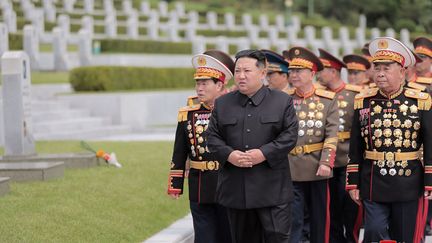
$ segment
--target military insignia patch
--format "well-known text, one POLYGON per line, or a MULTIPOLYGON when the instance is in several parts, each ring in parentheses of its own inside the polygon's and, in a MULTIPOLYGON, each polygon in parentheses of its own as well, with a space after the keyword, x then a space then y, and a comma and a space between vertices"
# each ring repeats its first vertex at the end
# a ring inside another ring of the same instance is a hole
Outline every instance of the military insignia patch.
POLYGON ((206 63, 206 59, 203 57, 199 57, 197 61, 198 65, 200 66, 204 66, 208 63, 206 63))
POLYGON ((388 44, 387 40, 383 40, 385 39, 381 40, 378 42, 378 46, 380 49, 384 49, 388 48, 388 44))

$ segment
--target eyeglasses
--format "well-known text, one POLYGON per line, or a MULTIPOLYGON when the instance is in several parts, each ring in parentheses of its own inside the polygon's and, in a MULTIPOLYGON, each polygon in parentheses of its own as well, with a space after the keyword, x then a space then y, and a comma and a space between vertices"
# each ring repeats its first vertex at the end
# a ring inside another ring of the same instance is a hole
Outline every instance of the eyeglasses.
POLYGON ((239 52, 235 55, 236 60, 243 57, 247 57, 255 59, 260 62, 267 60, 266 59, 265 54, 261 51, 259 50, 250 49, 246 50, 243 50, 239 52))

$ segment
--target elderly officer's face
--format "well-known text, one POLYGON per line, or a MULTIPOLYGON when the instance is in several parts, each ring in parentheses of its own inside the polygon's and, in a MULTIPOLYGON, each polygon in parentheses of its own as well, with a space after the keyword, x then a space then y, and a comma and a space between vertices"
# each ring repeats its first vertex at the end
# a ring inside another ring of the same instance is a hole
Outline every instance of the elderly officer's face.
POLYGON ((282 90, 287 87, 288 83, 288 76, 286 73, 278 72, 270 72, 272 73, 267 73, 267 77, 268 85, 269 88, 278 90, 282 90))
POLYGON ((223 89, 223 86, 222 82, 216 82, 216 83, 211 79, 204 79, 200 80, 197 80, 196 83, 195 88, 199 101, 204 103, 207 104, 212 104, 216 98, 220 95, 223 89))
POLYGON ((312 84, 312 82, 315 72, 309 69, 303 68, 305 69, 292 69, 290 70, 289 81, 292 85, 292 86, 296 88, 300 88, 306 85, 308 85, 312 84))
POLYGON ((405 70, 402 66, 395 62, 389 63, 374 63, 374 81, 379 88, 386 93, 391 93, 398 90, 400 86, 405 78, 405 70))
POLYGON ((266 75, 266 69, 257 67, 257 60, 253 58, 246 57, 242 57, 237 60, 235 68, 234 79, 235 83, 237 86, 239 91, 243 94, 250 96, 256 93, 260 89, 264 82, 262 82, 266 75))

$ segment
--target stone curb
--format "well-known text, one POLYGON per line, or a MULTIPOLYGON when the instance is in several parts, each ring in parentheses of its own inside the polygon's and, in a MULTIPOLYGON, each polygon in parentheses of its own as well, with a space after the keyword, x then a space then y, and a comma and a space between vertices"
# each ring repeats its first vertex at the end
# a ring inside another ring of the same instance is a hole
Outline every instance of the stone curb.
POLYGON ((193 243, 194 239, 193 223, 191 214, 189 214, 183 218, 178 220, 168 227, 159 232, 143 242, 144 243, 193 243))

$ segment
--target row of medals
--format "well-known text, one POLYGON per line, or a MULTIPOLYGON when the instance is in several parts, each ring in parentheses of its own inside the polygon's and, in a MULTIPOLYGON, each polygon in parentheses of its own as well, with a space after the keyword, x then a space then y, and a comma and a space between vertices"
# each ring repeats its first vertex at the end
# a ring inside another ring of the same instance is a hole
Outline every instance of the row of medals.
POLYGON ((208 127, 210 113, 205 114, 207 113, 201 114, 195 113, 194 115, 196 120, 194 124, 192 125, 190 121, 188 121, 187 130, 191 145, 191 153, 193 157, 197 157, 197 151, 199 155, 198 159, 202 161, 202 157, 201 155, 209 151, 208 147, 202 145, 205 141, 204 137, 203 136, 204 131, 206 131, 208 127), (193 131, 194 130, 195 130, 195 139, 194 136, 193 131), (198 144, 195 144, 195 140, 196 142, 198 144))
MULTIPOLYGON (((389 147, 393 144, 397 148, 403 147, 417 149, 417 142, 415 141, 418 136, 418 131, 420 128, 420 123, 417 121, 414 122, 409 119, 407 119, 402 122, 395 113, 396 109, 389 109, 390 112, 383 114, 383 120, 379 119, 375 119, 371 125, 371 128, 374 128, 372 139, 376 148, 383 146, 389 147), (411 128, 415 128, 413 132, 407 129, 411 128), (384 137, 384 144, 382 141, 381 137, 384 137), (404 133, 401 128, 405 128, 404 133), (391 138, 392 134, 394 138, 391 138)), ((400 176, 410 176, 412 172, 410 169, 405 169, 408 165, 408 161, 380 160, 374 161, 374 165, 376 165, 380 168, 380 174, 384 176, 388 174, 392 176, 397 174, 400 176), (395 166, 400 167, 400 169, 394 168, 395 166), (384 168, 386 166, 390 169, 384 168)), ((408 101, 405 101, 404 104, 400 105, 398 109, 406 117, 409 111, 412 114, 416 114, 419 108, 415 105, 408 106, 408 101)), ((378 104, 377 106, 375 101, 371 101, 371 105, 375 105, 372 109, 371 116, 372 116, 383 111, 383 107, 378 104)), ((368 130, 366 128, 362 133, 367 145, 367 140, 368 130)), ((391 107, 392 103, 390 101, 385 104, 387 107, 391 107)), ((400 152, 399 148, 398 152, 400 152)))
MULTIPOLYGON (((324 116, 322 111, 324 108, 324 103, 316 103, 312 102, 308 104, 309 111, 306 113, 305 111, 301 111, 301 105, 296 105, 295 108, 297 110, 299 121, 299 128, 298 135, 301 137, 305 135, 311 136, 315 134, 315 136, 321 136, 323 132, 319 129, 323 126, 323 122, 321 120, 324 116), (314 133, 314 127, 318 129, 314 133), (304 119, 309 118, 306 120, 304 119), (305 131, 306 128, 306 133, 305 131)), ((342 118, 347 112, 342 109, 347 108, 348 102, 346 101, 338 101, 339 111, 339 124, 338 129, 340 132, 344 131, 346 121, 342 118)))

